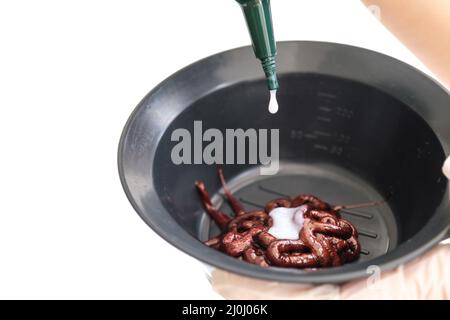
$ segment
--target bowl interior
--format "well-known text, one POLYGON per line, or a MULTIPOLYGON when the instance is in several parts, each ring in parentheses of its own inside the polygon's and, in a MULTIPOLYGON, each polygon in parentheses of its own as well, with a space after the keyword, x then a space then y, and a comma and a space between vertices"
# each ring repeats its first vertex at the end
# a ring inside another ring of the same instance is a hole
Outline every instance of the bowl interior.
POLYGON ((164 207, 176 222, 193 237, 203 241, 219 232, 206 216, 194 186, 196 179, 204 181, 217 206, 230 214, 230 209, 219 194, 220 186, 214 165, 198 164, 174 164, 171 159, 172 148, 178 143, 170 140, 172 132, 180 127, 190 131, 194 140, 194 121, 202 121, 203 132, 209 128, 215 128, 224 133, 226 129, 279 129, 280 172, 273 176, 261 176, 256 165, 226 164, 223 169, 232 190, 249 210, 263 206, 266 201, 282 196, 295 195, 302 193, 314 194, 333 204, 349 204, 384 199, 388 199, 385 204, 369 208, 344 211, 345 217, 355 223, 360 232, 363 252, 360 262, 372 259, 394 249, 418 233, 430 219, 444 197, 447 183, 441 172, 441 166, 445 158, 444 152, 438 139, 426 122, 410 108, 395 98, 373 87, 351 80, 313 73, 293 73, 281 75, 278 96, 280 111, 272 116, 267 110, 269 96, 263 81, 259 80, 243 82, 216 90, 193 103, 172 121, 160 140, 154 156, 152 173, 154 188, 164 207))

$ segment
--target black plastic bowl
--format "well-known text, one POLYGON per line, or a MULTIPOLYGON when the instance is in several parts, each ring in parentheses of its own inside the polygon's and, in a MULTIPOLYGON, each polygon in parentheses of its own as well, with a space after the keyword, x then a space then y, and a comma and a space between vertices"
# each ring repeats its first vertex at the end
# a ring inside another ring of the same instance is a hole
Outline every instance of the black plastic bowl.
POLYGON ((369 266, 376 265, 387 270, 420 255, 446 237, 450 222, 450 206, 446 180, 441 172, 441 167, 450 149, 450 96, 441 86, 419 71, 393 58, 364 49, 338 44, 314 42, 284 42, 278 44, 278 72, 281 86, 278 95, 280 110, 275 116, 267 112, 268 94, 259 65, 249 47, 240 48, 215 55, 195 63, 169 77, 147 95, 129 118, 121 138, 118 157, 120 177, 128 198, 143 220, 162 237, 184 252, 210 265, 246 276, 296 283, 340 282, 364 276, 369 266), (314 194, 333 204, 348 204, 388 198, 386 205, 344 212, 345 217, 354 222, 359 230, 363 251, 359 261, 340 267, 308 272, 293 269, 263 268, 240 261, 207 247, 199 242, 218 232, 206 216, 194 186, 194 180, 202 179, 211 193, 216 195, 214 200, 225 212, 229 209, 220 196, 215 166, 201 165, 174 165, 169 157, 175 143, 170 140, 172 130, 179 128, 193 129, 193 120, 202 120, 204 129, 211 128, 280 128, 280 172, 274 176, 260 176, 256 167, 245 165, 226 165, 225 173, 232 190, 250 210, 280 195, 314 194))

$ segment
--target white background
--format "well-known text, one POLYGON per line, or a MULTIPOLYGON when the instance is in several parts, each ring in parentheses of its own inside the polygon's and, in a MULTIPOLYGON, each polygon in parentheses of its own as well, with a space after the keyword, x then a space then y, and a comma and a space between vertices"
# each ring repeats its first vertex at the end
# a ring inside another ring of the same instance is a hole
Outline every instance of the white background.
MULTIPOLYGON (((125 196, 119 181, 116 162, 117 147, 122 128, 134 107, 146 93, 166 77, 184 66, 211 54, 250 43, 240 7, 232 0, 121 0, 39 0, 0 0, 0 153, 0 298, 218 298, 211 289, 201 264, 167 244, 148 228, 133 210, 125 196)), ((423 69, 422 65, 380 24, 358 0, 271 0, 276 40, 322 40, 357 45, 386 53, 423 69)))

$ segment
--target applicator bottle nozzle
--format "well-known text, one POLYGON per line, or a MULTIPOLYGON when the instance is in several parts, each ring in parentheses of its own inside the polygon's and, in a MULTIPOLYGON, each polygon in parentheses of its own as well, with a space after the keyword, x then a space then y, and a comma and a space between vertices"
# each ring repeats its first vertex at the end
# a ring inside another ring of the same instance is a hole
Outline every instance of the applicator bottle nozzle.
POLYGON ((277 53, 273 30, 270 6, 270 0, 235 0, 241 5, 246 21, 248 29, 250 34, 255 55, 261 62, 266 78, 269 90, 277 90, 279 86, 276 74, 276 65, 275 58, 277 53))

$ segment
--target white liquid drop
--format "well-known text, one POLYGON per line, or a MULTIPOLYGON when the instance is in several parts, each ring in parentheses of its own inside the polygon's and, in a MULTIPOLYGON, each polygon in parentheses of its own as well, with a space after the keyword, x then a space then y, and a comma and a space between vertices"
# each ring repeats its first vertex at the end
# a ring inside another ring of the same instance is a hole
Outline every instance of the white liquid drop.
POLYGON ((277 90, 270 90, 270 97, 269 106, 268 108, 270 113, 273 114, 277 113, 278 111, 278 104, 276 96, 277 90))
POLYGON ((307 210, 307 205, 303 205, 295 208, 287 208, 281 207, 273 209, 269 214, 272 217, 273 223, 272 227, 268 231, 270 234, 279 239, 298 240, 300 231, 302 229, 304 221, 304 214, 307 210))

